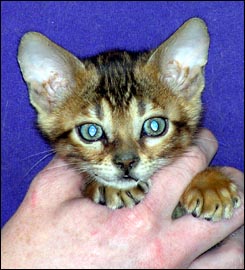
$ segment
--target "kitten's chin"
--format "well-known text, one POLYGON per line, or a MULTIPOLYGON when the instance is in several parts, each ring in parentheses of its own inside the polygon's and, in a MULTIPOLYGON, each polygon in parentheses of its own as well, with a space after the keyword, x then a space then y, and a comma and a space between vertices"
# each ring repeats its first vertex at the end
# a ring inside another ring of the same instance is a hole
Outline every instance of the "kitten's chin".
POLYGON ((95 180, 100 183, 106 186, 108 186, 119 189, 130 189, 135 187, 142 181, 132 178, 126 178, 118 179, 114 181, 110 181, 106 180, 101 177, 97 176, 94 176, 95 180))

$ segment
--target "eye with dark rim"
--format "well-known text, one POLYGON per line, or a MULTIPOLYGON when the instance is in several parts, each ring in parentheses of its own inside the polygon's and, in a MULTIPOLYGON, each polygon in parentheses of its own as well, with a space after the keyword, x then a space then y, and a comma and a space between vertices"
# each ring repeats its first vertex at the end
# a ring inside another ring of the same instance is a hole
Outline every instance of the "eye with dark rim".
POLYGON ((104 132, 102 128, 102 127, 94 123, 88 123, 81 125, 77 127, 77 130, 80 137, 86 142, 93 142, 101 140, 106 136, 104 136, 104 132))
POLYGON ((168 119, 160 117, 152 117, 154 118, 150 118, 145 121, 142 128, 141 137, 145 136, 152 137, 162 136, 162 135, 166 134, 166 133, 168 129, 168 119))

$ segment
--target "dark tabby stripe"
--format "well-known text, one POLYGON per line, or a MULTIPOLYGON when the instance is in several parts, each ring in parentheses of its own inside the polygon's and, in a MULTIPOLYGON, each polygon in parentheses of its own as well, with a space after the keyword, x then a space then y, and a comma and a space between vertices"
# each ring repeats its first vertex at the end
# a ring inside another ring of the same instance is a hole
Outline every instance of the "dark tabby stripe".
POLYGON ((122 51, 110 51, 91 58, 87 60, 93 63, 96 67, 100 78, 100 82, 97 87, 96 91, 101 97, 105 98, 114 106, 124 106, 129 104, 131 98, 136 94, 137 90, 137 83, 134 77, 134 70, 135 64, 139 58, 143 53, 138 53, 122 51))

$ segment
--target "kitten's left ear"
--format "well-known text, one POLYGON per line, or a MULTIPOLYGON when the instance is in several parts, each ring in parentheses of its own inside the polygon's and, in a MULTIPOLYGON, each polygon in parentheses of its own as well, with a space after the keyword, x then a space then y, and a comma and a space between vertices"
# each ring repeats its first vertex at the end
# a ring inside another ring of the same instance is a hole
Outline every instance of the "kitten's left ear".
POLYGON ((72 90, 77 86, 79 80, 77 75, 85 71, 83 63, 76 57, 41 34, 36 32, 28 32, 22 37, 18 52, 18 60, 22 73, 24 79, 28 85, 30 99, 32 104, 40 114, 49 114, 56 106, 62 102, 67 95, 71 94, 72 90))
POLYGON ((156 64, 159 71, 159 78, 163 84, 167 85, 175 94, 183 96, 189 99, 198 93, 199 94, 203 90, 204 86, 203 68, 207 61, 209 42, 209 37, 206 25, 203 20, 196 18, 192 18, 180 27, 172 36, 153 52, 148 61, 148 64, 156 64))

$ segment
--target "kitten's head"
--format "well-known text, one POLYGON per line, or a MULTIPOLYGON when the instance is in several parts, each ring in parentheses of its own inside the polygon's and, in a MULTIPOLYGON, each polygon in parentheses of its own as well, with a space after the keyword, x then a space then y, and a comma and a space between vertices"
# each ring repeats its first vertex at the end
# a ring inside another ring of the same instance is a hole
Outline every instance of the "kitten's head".
POLYGON ((119 188, 130 188, 136 185, 138 181, 146 181, 160 167, 169 163, 173 157, 178 156, 189 145, 196 130, 201 110, 201 102, 200 98, 204 85, 203 68, 207 61, 209 38, 206 26, 202 20, 195 18, 188 21, 166 41, 156 49, 149 52, 139 53, 132 53, 124 51, 114 51, 102 54, 95 57, 80 60, 39 33, 30 32, 23 36, 19 49, 18 58, 23 76, 28 85, 31 102, 38 112, 38 123, 40 128, 53 144, 58 154, 71 164, 82 171, 86 171, 92 178, 104 184, 119 188))

